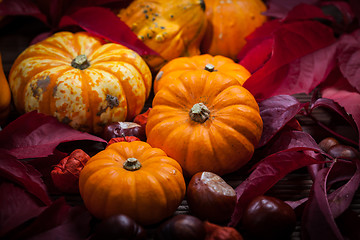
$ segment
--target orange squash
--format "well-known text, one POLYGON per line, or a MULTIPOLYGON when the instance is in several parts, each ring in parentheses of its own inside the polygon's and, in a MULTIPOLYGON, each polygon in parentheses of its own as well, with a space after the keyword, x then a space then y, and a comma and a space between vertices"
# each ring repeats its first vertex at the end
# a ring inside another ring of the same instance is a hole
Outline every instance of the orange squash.
POLYGON ((152 76, 149 68, 143 59, 135 52, 119 44, 111 43, 104 44, 101 40, 83 32, 76 33, 64 32, 59 32, 41 42, 30 46, 20 54, 12 66, 9 77, 9 81, 16 108, 21 113, 37 110, 43 113, 55 116, 62 122, 67 123, 75 129, 100 134, 104 126, 112 122, 130 120, 140 113, 149 95, 152 84, 152 76))
POLYGON ((227 76, 231 76, 237 79, 241 85, 251 76, 250 72, 241 65, 235 63, 232 59, 218 55, 214 56, 208 54, 199 55, 190 57, 182 57, 176 58, 172 60, 162 67, 155 77, 154 85, 154 93, 157 93, 158 89, 162 88, 164 86, 169 84, 180 75, 185 71, 201 70, 205 69, 211 71, 215 71, 219 73, 227 76))
POLYGON ((157 223, 173 214, 185 196, 186 187, 181 168, 179 164, 173 159, 167 156, 161 149, 153 148, 145 142, 137 141, 132 142, 119 142, 108 145, 108 147, 91 158, 80 173, 79 183, 80 193, 87 209, 97 218, 104 219, 117 214, 124 214, 130 217, 140 224, 145 225, 157 223))
POLYGON ((236 60, 237 55, 246 43, 245 38, 258 27, 262 25, 267 19, 262 13, 268 9, 262 0, 234 0, 230 1, 216 0, 205 0, 208 24, 205 35, 201 44, 201 49, 202 53, 208 53, 214 55, 222 55, 230 58, 236 60))
POLYGON ((206 70, 194 70, 186 71, 168 85, 161 88, 154 97, 146 128, 147 141, 151 146, 160 148, 166 152, 168 156, 178 161, 182 167, 186 177, 190 177, 196 173, 202 171, 212 172, 221 175, 235 171, 251 160, 255 147, 261 138, 263 123, 259 111, 258 105, 252 94, 238 83, 236 78, 216 72, 210 72, 206 70))
POLYGON ((126 23, 138 37, 141 40, 149 47, 159 53, 160 56, 148 55, 150 56, 143 56, 153 71, 156 72, 168 61, 177 57, 184 56, 192 56, 200 54, 200 44, 205 32, 207 22, 205 12, 204 0, 184 0, 180 1, 176 0, 134 0, 127 8, 121 9, 118 15, 122 21, 126 23))
POLYGON ((11 94, 8 82, 7 80, 3 69, 1 53, 0 55, 0 125, 2 125, 6 120, 10 112, 11 100, 11 94))

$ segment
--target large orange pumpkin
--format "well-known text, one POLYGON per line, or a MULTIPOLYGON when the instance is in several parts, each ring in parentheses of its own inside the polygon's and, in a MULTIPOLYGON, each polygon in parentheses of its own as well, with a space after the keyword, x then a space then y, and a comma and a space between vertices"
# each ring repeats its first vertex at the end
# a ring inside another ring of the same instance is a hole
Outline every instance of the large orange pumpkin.
POLYGON ((236 78, 216 72, 210 72, 206 70, 194 70, 185 72, 169 84, 158 91, 154 98, 146 127, 147 141, 151 146, 161 148, 171 157, 178 161, 182 167, 186 177, 190 177, 199 171, 208 171, 221 175, 235 171, 251 160, 255 148, 261 137, 263 123, 259 111, 258 105, 252 94, 238 83, 236 78))
POLYGON ((208 54, 199 55, 190 57, 182 57, 176 58, 172 60, 162 67, 155 77, 154 85, 154 93, 157 93, 158 89, 169 84, 180 75, 185 71, 201 70, 216 71, 221 74, 234 77, 238 80, 241 85, 251 76, 250 72, 241 65, 236 63, 231 59, 220 55, 214 56, 208 54))
POLYGON ((182 170, 179 164, 173 159, 167 156, 161 149, 153 148, 145 142, 137 141, 132 142, 119 142, 111 144, 104 150, 100 152, 91 158, 80 173, 79 184, 80 193, 87 209, 96 217, 102 219, 119 214, 124 214, 132 218, 140 224, 148 225, 156 223, 173 214, 185 196, 186 185, 182 174, 182 170))
POLYGON ((230 1, 216 0, 205 0, 208 23, 205 35, 201 44, 201 51, 204 53, 208 53, 214 55, 222 55, 236 60, 237 55, 246 43, 245 38, 258 27, 262 25, 267 19, 262 13, 266 11, 266 6, 262 0, 234 0, 230 1))
POLYGON ((121 45, 113 43, 104 44, 101 40, 83 32, 76 33, 64 32, 59 32, 41 42, 30 46, 20 54, 12 66, 9 77, 9 81, 16 109, 21 113, 37 110, 43 113, 55 116, 61 121, 79 130, 100 133, 106 124, 117 121, 131 120, 140 113, 150 92, 152 81, 150 69, 142 58, 135 52, 121 45))
POLYGON ((153 0, 149 1, 139 0, 134 0, 127 8, 121 9, 118 15, 122 21, 126 23, 138 37, 141 40, 149 47, 159 53, 159 56, 150 55, 143 57, 147 62, 154 72, 157 72, 163 64, 172 59, 182 56, 192 56, 200 54, 200 43, 205 33, 207 21, 205 13, 205 9, 204 0, 153 0))

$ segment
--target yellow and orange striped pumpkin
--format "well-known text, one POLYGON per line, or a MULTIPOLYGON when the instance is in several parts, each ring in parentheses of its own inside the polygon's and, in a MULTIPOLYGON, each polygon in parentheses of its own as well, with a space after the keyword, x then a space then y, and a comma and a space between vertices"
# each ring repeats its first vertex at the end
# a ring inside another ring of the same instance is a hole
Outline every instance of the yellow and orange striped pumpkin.
POLYGON ((132 50, 119 44, 111 43, 104 44, 101 40, 85 32, 72 33, 68 32, 59 32, 40 42, 30 46, 21 53, 15 61, 10 71, 9 80, 15 106, 20 113, 30 112, 34 110, 57 117, 59 121, 66 123, 78 130, 99 134, 105 125, 115 121, 131 120, 140 113, 149 95, 152 83, 152 76, 149 68, 141 56, 132 50))

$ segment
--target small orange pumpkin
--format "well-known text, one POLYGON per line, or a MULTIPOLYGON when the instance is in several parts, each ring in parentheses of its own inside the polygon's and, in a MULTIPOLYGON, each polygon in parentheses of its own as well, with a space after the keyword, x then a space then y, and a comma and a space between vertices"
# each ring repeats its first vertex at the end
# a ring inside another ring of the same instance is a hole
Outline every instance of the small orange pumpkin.
POLYGON ((153 148, 145 142, 137 141, 132 142, 119 142, 108 145, 106 149, 93 156, 87 163, 80 174, 79 183, 80 193, 87 209, 96 217, 102 219, 119 214, 124 214, 132 218, 137 222, 145 225, 157 223, 173 214, 185 196, 186 187, 181 168, 179 164, 173 159, 167 156, 161 149, 153 148))
POLYGON ((143 56, 153 71, 157 72, 163 64, 172 59, 182 56, 192 56, 200 54, 200 43, 205 33, 207 22, 205 10, 204 0, 155 0, 149 1, 139 0, 135 0, 126 8, 121 9, 118 16, 122 21, 126 23, 137 36, 141 40, 149 47, 159 53, 160 56, 148 55, 150 56, 143 56))
POLYGON ((186 71, 168 85, 161 88, 154 97, 146 128, 147 141, 151 146, 160 148, 166 152, 168 156, 178 161, 182 167, 186 177, 190 177, 199 171, 208 171, 221 175, 235 171, 251 160, 255 148, 261 137, 263 124, 257 102, 251 93, 239 84, 236 78, 216 72, 211 72, 204 70, 194 70, 186 71))
POLYGON ((267 8, 265 4, 262 0, 234 0, 230 1, 216 0, 205 0, 206 8, 206 12, 208 23, 204 38, 201 44, 201 49, 202 53, 208 53, 214 55, 220 55, 228 57, 234 60, 236 60, 238 54, 246 43, 245 38, 257 28, 263 24, 268 18, 262 14, 267 8))
POLYGON ((72 33, 68 32, 59 32, 41 42, 30 46, 19 55, 10 70, 9 81, 15 105, 20 114, 34 110, 57 117, 59 121, 66 123, 76 129, 100 134, 104 126, 112 122, 131 120, 140 113, 150 92, 152 84, 152 76, 149 68, 143 59, 136 52, 119 44, 111 43, 104 44, 100 39, 96 38, 85 32, 72 33))
POLYGON ((215 71, 219 73, 227 76, 231 76, 237 79, 241 85, 251 76, 250 72, 241 65, 236 63, 231 59, 220 55, 214 56, 208 54, 199 55, 190 57, 182 57, 176 58, 172 60, 162 67, 155 77, 154 85, 154 93, 157 93, 158 89, 162 88, 164 86, 169 84, 180 75, 185 71, 202 70, 215 71))

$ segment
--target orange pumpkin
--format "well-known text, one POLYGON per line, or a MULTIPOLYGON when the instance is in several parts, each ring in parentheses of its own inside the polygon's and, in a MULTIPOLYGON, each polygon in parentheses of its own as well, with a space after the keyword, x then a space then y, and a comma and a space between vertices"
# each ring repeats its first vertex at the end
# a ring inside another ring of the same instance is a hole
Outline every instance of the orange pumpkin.
POLYGON ((147 62, 154 72, 157 72, 163 64, 172 59, 182 56, 192 56, 200 54, 200 43, 205 33, 207 21, 205 13, 205 6, 203 0, 154 0, 150 1, 138 0, 134 0, 127 8, 121 9, 118 15, 122 21, 126 23, 138 37, 141 40, 149 47, 159 53, 159 56, 150 55, 143 57, 147 62))
POLYGON ((37 110, 43 113, 55 116, 62 122, 67 123, 74 128, 79 130, 97 133, 101 133, 104 126, 112 122, 130 120, 140 113, 149 95, 152 83, 152 78, 150 70, 143 59, 135 52, 119 44, 111 43, 104 44, 101 40, 83 32, 76 33, 64 32, 59 32, 41 42, 30 46, 19 55, 10 70, 9 81, 16 109, 21 113, 37 110))
POLYGON ((173 214, 185 196, 186 187, 181 168, 179 164, 173 159, 167 156, 161 149, 153 148, 145 142, 137 141, 132 142, 119 142, 108 145, 106 149, 93 156, 87 163, 80 174, 79 183, 80 193, 87 209, 96 217, 102 219, 119 214, 124 214, 132 218, 137 222, 145 225, 157 223, 173 214))
POLYGON ((230 1, 216 0, 205 0, 206 8, 206 12, 208 23, 205 35, 201 44, 201 51, 204 53, 208 53, 214 55, 222 55, 230 58, 236 60, 238 54, 246 43, 245 38, 257 28, 263 24, 268 19, 262 13, 268 9, 262 0, 234 0, 230 1))
POLYGON ((218 55, 216 56, 212 56, 208 54, 204 54, 191 57, 180 57, 172 60, 162 67, 155 77, 154 86, 154 93, 157 93, 158 89, 162 88, 164 86, 169 84, 180 75, 185 71, 202 70, 216 71, 220 74, 233 77, 237 79, 241 85, 251 76, 250 72, 241 65, 235 63, 232 59, 218 55))
POLYGON ((251 93, 239 84, 237 79, 217 72, 211 72, 204 70, 196 70, 192 71, 186 71, 171 83, 158 91, 154 98, 146 127, 147 141, 151 146, 160 148, 166 152, 168 156, 178 161, 182 167, 186 177, 190 177, 199 171, 207 171, 222 175, 235 171, 248 162, 253 155, 255 147, 259 141, 261 136, 263 123, 259 112, 259 108, 256 101, 251 93))
POLYGON ((6 120, 10 112, 11 100, 11 94, 8 82, 5 75, 3 68, 1 54, 0 55, 0 90, 0 125, 4 123, 6 120))

